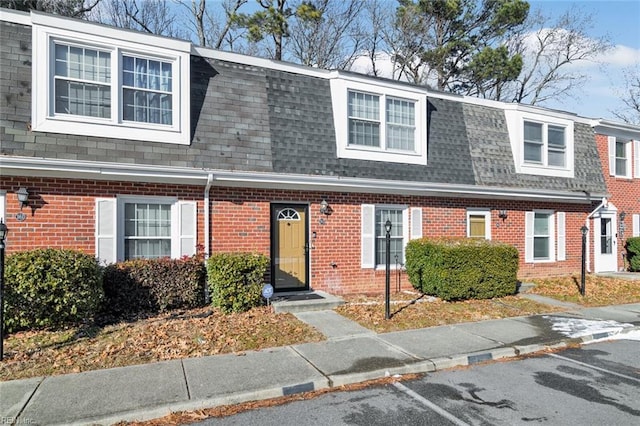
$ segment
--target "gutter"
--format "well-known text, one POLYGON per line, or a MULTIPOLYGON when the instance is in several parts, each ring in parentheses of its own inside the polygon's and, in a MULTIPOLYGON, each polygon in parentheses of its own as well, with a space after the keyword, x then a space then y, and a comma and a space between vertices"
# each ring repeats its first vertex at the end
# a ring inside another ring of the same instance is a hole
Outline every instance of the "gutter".
POLYGON ((45 159, 5 156, 0 156, 1 175, 24 176, 28 169, 30 176, 40 176, 69 178, 71 173, 77 178, 153 182, 193 184, 200 185, 212 179, 210 185, 234 187, 249 187, 271 189, 314 190, 357 193, 355 192, 409 196, 429 196, 499 200, 523 200, 543 202, 563 202, 581 204, 590 204, 594 198, 603 198, 607 193, 590 193, 583 191, 576 192, 519 188, 510 188, 457 184, 427 183, 423 182, 384 180, 352 177, 284 174, 272 173, 226 171, 198 169, 184 167, 154 166, 131 164, 45 159))

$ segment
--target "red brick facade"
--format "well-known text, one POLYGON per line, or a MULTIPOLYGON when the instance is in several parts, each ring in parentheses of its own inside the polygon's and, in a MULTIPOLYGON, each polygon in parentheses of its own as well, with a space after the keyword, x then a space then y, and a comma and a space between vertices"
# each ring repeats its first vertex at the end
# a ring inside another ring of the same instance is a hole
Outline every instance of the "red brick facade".
MULTIPOLYGON (((491 239, 514 245, 520 252, 520 278, 526 278, 579 272, 581 261, 581 239, 580 228, 594 205, 461 199, 428 197, 283 190, 212 187, 210 191, 211 209, 211 231, 210 248, 212 252, 231 251, 255 251, 270 255, 270 210, 271 202, 309 204, 310 264, 310 287, 338 294, 361 293, 379 293, 384 290, 385 270, 361 268, 361 204, 401 205, 408 207, 422 207, 422 233, 424 237, 447 236, 466 237, 466 208, 483 208, 491 210, 491 239), (525 212, 535 208, 566 212, 566 261, 545 263, 524 263, 525 212), (320 202, 324 197, 329 202, 333 213, 326 217, 320 213, 320 202), (506 210, 508 218, 498 218, 498 210, 506 210)), ((0 189, 6 191, 6 214, 10 235, 8 241, 8 252, 41 247, 59 247, 79 249, 88 253, 95 253, 95 198, 122 195, 169 196, 197 202, 198 244, 204 245, 204 186, 39 178, 3 177, 0 189), (32 208, 24 208, 28 218, 21 223, 14 216, 20 211, 15 193, 21 186, 29 189, 32 208)), ((394 289, 399 279, 403 288, 410 288, 405 275, 392 271, 394 289)))
MULTIPOLYGON (((623 266, 626 240, 632 236, 632 218, 634 214, 640 214, 640 179, 635 176, 635 170, 632 170, 632 178, 621 177, 612 175, 609 163, 609 158, 608 135, 596 134, 596 142, 598 151, 607 188, 610 195, 609 201, 614 204, 618 211, 618 245, 617 245, 619 264, 619 268, 628 267, 625 263, 623 266), (625 217, 624 221, 620 221, 620 213, 625 213, 625 217)), ((629 167, 632 167, 633 160, 629 158, 629 167)), ((640 154, 632 149, 632 156, 640 154)))

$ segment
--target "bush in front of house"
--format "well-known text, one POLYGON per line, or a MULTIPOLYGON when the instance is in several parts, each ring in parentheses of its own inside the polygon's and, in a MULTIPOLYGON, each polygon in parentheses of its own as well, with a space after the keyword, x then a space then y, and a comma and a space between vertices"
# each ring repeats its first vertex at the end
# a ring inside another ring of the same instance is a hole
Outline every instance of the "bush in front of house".
POLYGON ((636 272, 640 272, 640 237, 633 237, 627 239, 626 244, 627 257, 630 265, 630 270, 636 272))
POLYGON ((415 288, 426 294, 435 296, 447 301, 473 299, 484 299, 515 294, 517 286, 518 252, 516 248, 506 244, 477 239, 454 239, 450 238, 434 239, 424 239, 410 241, 406 248, 406 268, 409 280, 415 288))
POLYGON ((269 266, 269 258, 261 254, 239 252, 239 253, 214 253, 207 261, 207 272, 210 291, 213 306, 218 307, 223 313, 243 312, 261 304, 261 293, 265 275, 269 266))
POLYGON ((94 257, 75 250, 47 248, 14 253, 7 256, 5 266, 5 326, 8 332, 38 328, 56 328, 92 319, 97 312, 103 299, 102 271, 94 257))
POLYGON ((126 317, 143 313, 156 313, 174 309, 186 309, 204 306, 205 302, 206 272, 202 256, 198 255, 179 259, 162 258, 158 259, 140 259, 124 261, 109 265, 104 270, 104 285, 105 297, 104 312, 113 315, 126 317))

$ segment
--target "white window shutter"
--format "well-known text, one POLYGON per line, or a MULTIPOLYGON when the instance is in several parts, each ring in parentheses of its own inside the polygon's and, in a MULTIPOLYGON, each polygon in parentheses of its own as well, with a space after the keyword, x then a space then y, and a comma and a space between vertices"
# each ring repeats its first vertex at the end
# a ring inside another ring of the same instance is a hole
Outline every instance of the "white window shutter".
POLYGON ((616 138, 612 136, 608 136, 608 141, 609 164, 610 175, 613 176, 615 175, 615 168, 616 160, 615 156, 616 146, 616 138))
POLYGON ((558 212, 556 216, 557 216, 557 260, 562 261, 566 260, 566 251, 565 218, 565 212, 558 212))
POLYGON ((633 214, 632 217, 632 236, 636 237, 640 236, 640 214, 633 214))
POLYGON ((95 228, 96 232, 95 246, 96 250, 96 257, 101 264, 108 264, 115 263, 117 259, 116 216, 116 199, 111 199, 97 198, 95 210, 96 222, 95 228))
POLYGON ((423 209, 420 207, 410 209, 411 213, 411 232, 410 239, 415 239, 422 238, 422 210, 423 209))
POLYGON ((179 216, 178 220, 179 226, 179 238, 180 256, 191 256, 196 253, 197 231, 197 206, 195 201, 179 201, 178 206, 179 216))
POLYGON ((640 140, 635 140, 633 141, 634 151, 634 162, 635 178, 640 178, 640 140))
POLYGON ((375 205, 363 204, 361 207, 361 268, 375 268, 375 205))
POLYGON ((535 212, 526 212, 525 215, 525 262, 529 263, 534 261, 534 224, 535 212))

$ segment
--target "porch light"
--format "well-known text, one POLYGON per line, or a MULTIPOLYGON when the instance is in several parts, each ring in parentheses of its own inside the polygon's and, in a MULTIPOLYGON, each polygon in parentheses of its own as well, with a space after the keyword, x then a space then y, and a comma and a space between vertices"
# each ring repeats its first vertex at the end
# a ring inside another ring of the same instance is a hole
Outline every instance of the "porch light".
POLYGON ((331 211, 331 209, 326 199, 323 199, 320 204, 320 213, 325 215, 329 215, 331 211))
POLYGON ((619 214, 620 220, 622 223, 625 220, 626 216, 626 211, 625 213, 624 211, 619 214))
POLYGON ((20 204, 21 211, 23 207, 28 206, 29 194, 28 190, 26 188, 22 187, 16 193, 18 200, 20 204))
POLYGON ((498 217, 502 219, 503 221, 507 219, 508 217, 507 210, 502 209, 504 210, 499 210, 498 217))

